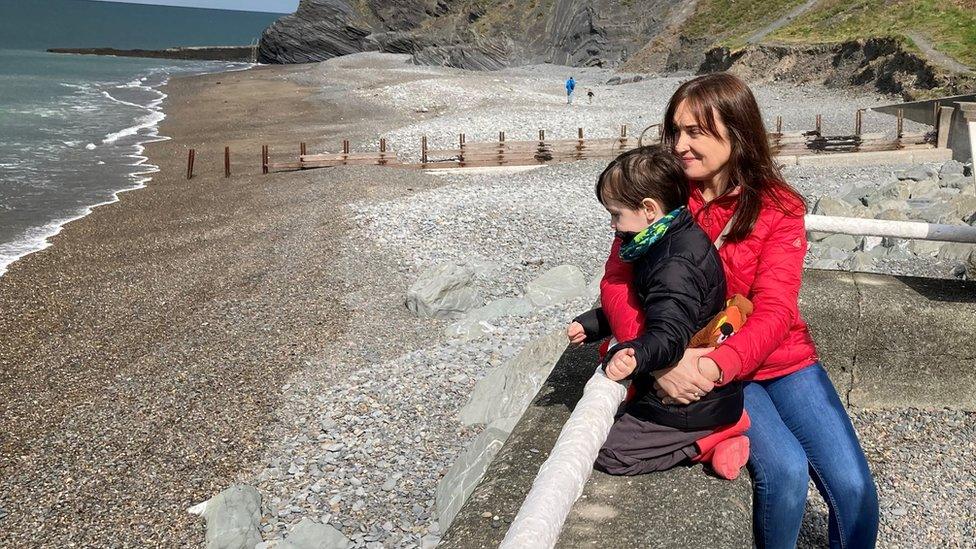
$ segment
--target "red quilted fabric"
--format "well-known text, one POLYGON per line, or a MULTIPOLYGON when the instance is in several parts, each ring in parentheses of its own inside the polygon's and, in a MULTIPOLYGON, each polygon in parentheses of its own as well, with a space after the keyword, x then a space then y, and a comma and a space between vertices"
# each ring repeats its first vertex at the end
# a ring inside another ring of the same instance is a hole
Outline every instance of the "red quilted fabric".
MULTIPOLYGON (((785 192, 779 192, 780 202, 789 211, 789 215, 771 198, 765 199, 754 229, 747 238, 739 242, 726 242, 720 251, 727 282, 727 298, 738 292, 752 301, 754 310, 742 329, 709 355, 722 369, 725 379, 759 380, 776 378, 796 371, 817 361, 817 353, 808 329, 799 312, 798 301, 807 243, 803 217, 805 210, 801 202, 785 192)), ((733 215, 738 198, 737 193, 714 200, 706 205, 698 186, 693 184, 688 207, 698 223, 714 241, 733 215)))

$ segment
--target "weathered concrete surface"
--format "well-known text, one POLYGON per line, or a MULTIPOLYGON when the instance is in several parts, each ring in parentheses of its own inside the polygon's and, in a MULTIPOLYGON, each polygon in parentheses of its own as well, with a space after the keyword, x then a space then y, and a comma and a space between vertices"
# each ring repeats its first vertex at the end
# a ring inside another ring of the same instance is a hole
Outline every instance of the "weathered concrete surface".
MULTIPOLYGON (((571 513, 559 543, 559 547, 580 547, 598 544, 602 547, 667 547, 698 545, 720 547, 751 547, 750 525, 751 510, 749 482, 744 476, 734 483, 706 476, 700 466, 686 468, 680 467, 669 472, 633 478, 615 478, 595 471, 571 513), (666 517, 669 521, 667 528, 650 528, 648 517, 666 517), (676 507, 685 510, 683 517, 671 516, 676 507)), ((581 394, 597 356, 593 345, 584 348, 567 350, 489 468, 482 482, 471 495, 453 522, 440 547, 472 549, 498 547, 528 491, 539 467, 543 463, 581 394), (487 510, 501 520, 482 517, 487 510)))
POLYGON ((956 281, 808 270, 800 300, 802 313, 809 324, 822 360, 839 392, 849 406, 873 408, 913 407, 976 410, 976 283, 956 281))
MULTIPOLYGON (((807 270, 800 298, 801 310, 815 338, 821 358, 846 404, 857 407, 945 407, 976 411, 976 283, 807 270)), ((707 476, 699 465, 635 478, 610 477, 594 471, 565 525, 558 547, 677 547, 686 546, 751 547, 751 489, 747 474, 732 483, 707 476)), ((459 548, 497 547, 576 402, 597 358, 595 348, 567 350, 445 535, 442 547, 459 548), (501 520, 481 517, 486 510, 501 520)))
POLYGON ((856 273, 854 278, 861 297, 860 326, 854 351, 854 380, 849 403, 853 406, 871 408, 911 407, 932 408, 946 407, 971 411, 976 410, 976 283, 914 278, 898 278, 856 273))
POLYGON ((595 471, 586 486, 583 494, 574 506, 556 547, 567 549, 590 546, 629 548, 718 547, 731 549, 752 547, 751 516, 751 488, 747 474, 732 482, 706 475, 701 466, 676 468, 665 473, 622 479, 595 471))
POLYGON ((953 151, 945 148, 931 148, 929 149, 909 149, 889 151, 875 151, 848 153, 838 153, 803 155, 797 156, 787 155, 774 157, 778 164, 790 166, 794 165, 827 167, 832 166, 864 166, 884 164, 904 164, 938 162, 945 162, 953 157, 953 151))
POLYGON ((852 387, 854 366, 854 350, 858 331, 859 304, 857 287, 851 274, 837 271, 806 270, 804 278, 804 283, 800 296, 800 305, 801 313, 809 325, 822 362, 842 399, 846 402, 852 387))
POLYGON ((254 62, 257 54, 256 46, 204 46, 202 47, 179 47, 156 50, 134 49, 127 50, 111 48, 53 48, 46 51, 53 53, 117 56, 121 57, 134 57, 191 60, 213 60, 235 62, 254 62))

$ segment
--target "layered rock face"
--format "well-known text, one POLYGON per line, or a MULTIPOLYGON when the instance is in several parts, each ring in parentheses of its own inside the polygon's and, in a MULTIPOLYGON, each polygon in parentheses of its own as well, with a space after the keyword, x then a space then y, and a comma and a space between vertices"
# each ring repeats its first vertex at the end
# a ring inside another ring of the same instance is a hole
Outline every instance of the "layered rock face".
POLYGON ((549 2, 508 2, 501 0, 371 0, 356 2, 345 0, 303 0, 296 13, 280 19, 265 31, 260 43, 259 60, 266 63, 298 63, 318 61, 362 50, 412 54, 416 63, 484 70, 492 70, 515 64, 547 62, 580 66, 599 66, 616 65, 662 31, 674 4, 665 0, 638 2, 623 0, 556 0, 549 2))
POLYGON ((260 43, 258 58, 261 63, 303 63, 319 61, 342 55, 366 51, 368 43, 367 38, 372 32, 370 25, 344 0, 302 0, 296 13, 279 19, 263 33, 260 43))

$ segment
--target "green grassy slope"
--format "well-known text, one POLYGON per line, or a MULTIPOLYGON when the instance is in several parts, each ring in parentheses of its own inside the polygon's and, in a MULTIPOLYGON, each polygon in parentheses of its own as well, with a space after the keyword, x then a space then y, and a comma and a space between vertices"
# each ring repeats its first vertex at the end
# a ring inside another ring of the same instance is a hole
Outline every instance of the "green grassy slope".
MULTIPOLYGON (((876 37, 892 37, 902 41, 909 49, 917 49, 905 33, 913 31, 926 38, 937 50, 971 67, 976 67, 976 0, 822 0, 807 12, 765 38, 765 41, 796 43, 825 43, 876 37)), ((699 0, 695 13, 683 26, 682 32, 689 37, 704 37, 714 40, 714 44, 736 48, 744 46, 747 37, 802 4, 805 0, 699 0)))
POLYGON ((705 37, 715 39, 715 45, 727 46, 734 49, 745 45, 747 37, 776 20, 804 2, 804 0, 699 0, 695 12, 684 25, 682 31, 687 36, 695 38, 705 37))
POLYGON ((770 36, 769 40, 804 43, 840 41, 881 36, 892 36, 912 45, 912 41, 903 34, 909 31, 915 31, 931 42, 936 49, 971 67, 976 67, 976 3, 972 0, 822 0, 817 6, 791 23, 770 36))

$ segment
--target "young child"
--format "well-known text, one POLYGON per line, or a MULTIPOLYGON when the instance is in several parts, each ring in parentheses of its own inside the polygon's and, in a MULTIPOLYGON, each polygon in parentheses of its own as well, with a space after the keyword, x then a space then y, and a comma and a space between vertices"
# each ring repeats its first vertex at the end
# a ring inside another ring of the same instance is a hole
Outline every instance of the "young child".
POLYGON ((612 334, 619 343, 605 351, 604 362, 606 374, 612 380, 632 379, 631 391, 622 407, 595 464, 597 468, 611 474, 631 475, 668 469, 686 460, 708 462, 720 477, 734 479, 748 458, 748 440, 743 434, 750 424, 744 412, 741 382, 719 383, 699 400, 687 405, 667 404, 655 395, 653 372, 676 365, 693 337, 725 309, 725 277, 717 249, 692 218, 686 207, 689 189, 680 160, 661 146, 646 146, 621 154, 603 171, 596 186, 597 197, 611 215, 611 226, 617 234, 601 287, 601 307, 579 316, 568 328, 567 335, 573 343, 597 341, 612 334))

